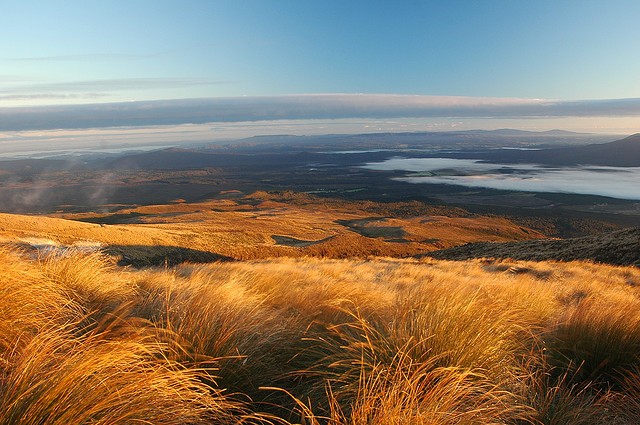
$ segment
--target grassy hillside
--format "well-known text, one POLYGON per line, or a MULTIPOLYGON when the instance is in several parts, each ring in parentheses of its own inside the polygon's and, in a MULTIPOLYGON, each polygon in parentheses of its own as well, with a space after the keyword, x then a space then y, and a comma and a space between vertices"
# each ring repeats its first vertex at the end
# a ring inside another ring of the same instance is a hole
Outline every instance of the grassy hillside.
POLYGON ((461 260, 476 258, 508 258, 539 261, 556 260, 570 261, 575 260, 587 260, 618 265, 631 265, 640 266, 640 228, 629 228, 597 236, 560 240, 543 240, 499 243, 472 243, 461 246, 429 253, 429 256, 440 259, 461 260))
POLYGON ((129 424, 134 423, 179 424, 293 423, 347 425, 382 424, 638 424, 640 416, 640 270, 583 263, 408 260, 387 259, 367 260, 275 259, 179 266, 171 269, 136 270, 114 266, 107 256, 66 251, 39 258, 6 249, 0 252, 3 269, 0 296, 0 424, 129 424))
POLYGON ((254 259, 259 258, 313 256, 336 258, 376 256, 405 257, 474 241, 510 241, 543 237, 540 233, 517 225, 503 218, 464 214, 456 208, 430 207, 416 202, 386 203, 327 200, 293 193, 276 195, 258 192, 248 196, 229 194, 229 198, 193 203, 177 203, 126 208, 110 213, 90 213, 60 214, 56 217, 31 216, 0 214, 0 243, 21 240, 24 248, 42 243, 68 245, 96 246, 122 258, 123 264, 144 265, 176 264, 183 261, 204 262, 221 259, 254 259))

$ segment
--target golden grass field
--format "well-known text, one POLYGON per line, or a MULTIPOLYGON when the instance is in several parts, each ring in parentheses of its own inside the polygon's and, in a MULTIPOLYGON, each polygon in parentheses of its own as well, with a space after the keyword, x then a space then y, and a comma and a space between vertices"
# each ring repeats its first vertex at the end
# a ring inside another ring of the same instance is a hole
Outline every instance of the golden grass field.
POLYGON ((640 270, 632 267, 618 267, 579 262, 562 263, 477 260, 457 263, 439 260, 278 258, 136 270, 115 266, 111 258, 99 253, 81 253, 67 250, 34 259, 33 254, 6 247, 0 251, 3 266, 0 289, 0 424, 249 424, 253 423, 357 425, 372 424, 638 424, 640 415, 640 270))
POLYGON ((0 243, 12 244, 18 241, 47 240, 53 244, 99 244, 114 254, 127 257, 137 264, 163 264, 159 259, 172 256, 181 249, 192 250, 191 254, 203 253, 233 259, 312 256, 335 258, 378 256, 406 257, 471 242, 528 240, 543 237, 539 232, 516 225, 505 218, 458 214, 417 203, 386 204, 382 203, 331 200, 296 194, 272 195, 261 191, 241 198, 210 200, 197 203, 178 203, 124 208, 114 213, 91 213, 59 214, 53 217, 0 214, 0 243), (75 221, 79 219, 101 221, 114 224, 100 224, 75 221))

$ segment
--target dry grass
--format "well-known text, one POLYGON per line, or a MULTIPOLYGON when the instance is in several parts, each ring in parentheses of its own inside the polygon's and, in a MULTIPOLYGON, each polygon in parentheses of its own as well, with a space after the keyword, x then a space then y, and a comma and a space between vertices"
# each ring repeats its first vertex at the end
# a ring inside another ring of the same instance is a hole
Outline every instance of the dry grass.
POLYGON ((606 387, 618 387, 620 381, 630 374, 640 363, 640 305, 637 301, 617 302, 609 302, 587 298, 580 301, 574 306, 568 309, 558 318, 558 322, 551 332, 548 346, 551 359, 561 371, 571 371, 573 382, 588 382, 606 387))
POLYGON ((178 339, 168 331, 132 314, 132 306, 139 290, 125 277, 129 274, 109 267, 107 259, 99 256, 70 253, 68 257, 56 257, 28 261, 14 253, 3 251, 0 255, 3 267, 0 303, 0 424, 127 424, 136 423, 177 424, 259 422, 259 417, 245 411, 243 405, 216 387, 212 372, 192 362, 182 364, 174 360, 182 350, 178 339))
POLYGON ((203 265, 141 271, 118 268, 98 254, 68 253, 64 256, 35 259, 7 250, 0 252, 3 266, 0 289, 0 424, 254 423, 259 422, 345 425, 386 424, 631 424, 640 422, 640 327, 639 269, 576 263, 406 261, 388 259, 358 260, 285 259, 203 265))
POLYGON ((370 255, 400 257, 405 257, 476 241, 504 241, 523 240, 542 237, 538 232, 523 228, 504 218, 477 216, 472 217, 444 216, 455 211, 421 205, 408 205, 367 202, 331 200, 300 194, 292 198, 257 192, 244 198, 235 200, 210 200, 202 202, 143 206, 121 210, 114 214, 99 214, 89 213, 65 214, 60 218, 11 214, 1 214, 0 242, 12 242, 33 238, 48 239, 63 244, 71 244, 78 241, 98 242, 131 260, 131 264, 162 265, 162 258, 156 258, 163 250, 166 257, 183 256, 201 261, 208 256, 217 255, 242 260, 259 258, 312 256, 336 258, 363 258, 370 255), (281 236, 307 241, 323 241, 317 244, 301 247, 293 247, 277 243, 272 236, 281 236), (354 228, 338 223, 374 219, 365 226, 354 228), (385 237, 384 228, 399 229, 403 242, 397 242, 398 236, 385 237), (107 225, 76 221, 76 219, 101 222, 107 225), (366 237, 358 232, 362 232, 379 237, 366 237))
POLYGON ((39 332, 22 350, 12 352, 7 360, 10 364, 4 374, 0 388, 0 424, 113 424, 152 423, 163 424, 234 423, 233 412, 241 412, 240 406, 226 399, 200 382, 198 370, 190 370, 163 358, 164 346, 151 337, 142 335, 138 327, 131 329, 114 329, 90 333, 79 337, 68 329, 53 328, 39 332))

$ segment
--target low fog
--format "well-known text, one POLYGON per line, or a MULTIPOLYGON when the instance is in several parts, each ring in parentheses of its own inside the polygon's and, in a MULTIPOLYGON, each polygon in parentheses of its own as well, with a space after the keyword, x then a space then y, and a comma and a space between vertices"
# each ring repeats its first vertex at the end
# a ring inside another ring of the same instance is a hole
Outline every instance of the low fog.
POLYGON ((401 170, 409 172, 407 176, 396 179, 412 183, 446 184, 507 190, 587 194, 604 196, 622 199, 640 200, 638 185, 640 181, 640 167, 598 167, 594 166, 578 167, 557 167, 551 168, 533 164, 497 164, 485 163, 475 160, 467 160, 443 158, 393 158, 382 162, 366 164, 364 168, 375 170, 401 170), (411 173, 433 173, 433 175, 411 175, 411 173))

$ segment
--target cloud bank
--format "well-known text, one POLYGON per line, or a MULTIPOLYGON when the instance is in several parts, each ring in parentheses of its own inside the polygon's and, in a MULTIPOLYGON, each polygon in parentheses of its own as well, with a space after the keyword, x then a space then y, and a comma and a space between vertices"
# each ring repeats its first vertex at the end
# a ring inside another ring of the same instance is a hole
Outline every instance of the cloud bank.
POLYGON ((597 195, 630 200, 640 200, 640 194, 637 189, 640 178, 640 167, 602 167, 598 166, 582 167, 565 167, 551 168, 530 164, 495 164, 483 163, 477 160, 471 160, 444 158, 394 158, 378 163, 371 163, 363 167, 376 170, 402 170, 412 172, 437 172, 437 170, 448 170, 442 175, 398 177, 394 179, 411 183, 445 184, 506 190, 537 192, 572 193, 597 195), (500 172, 508 169, 508 173, 500 172))
POLYGON ((640 98, 578 101, 532 99, 402 95, 348 94, 313 94, 303 95, 188 99, 89 104, 0 108, 0 131, 102 128, 106 127, 197 124, 212 122, 227 122, 320 119, 364 118, 382 119, 389 118, 530 118, 569 117, 621 117, 640 116, 640 98))

